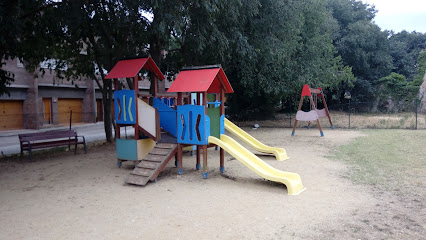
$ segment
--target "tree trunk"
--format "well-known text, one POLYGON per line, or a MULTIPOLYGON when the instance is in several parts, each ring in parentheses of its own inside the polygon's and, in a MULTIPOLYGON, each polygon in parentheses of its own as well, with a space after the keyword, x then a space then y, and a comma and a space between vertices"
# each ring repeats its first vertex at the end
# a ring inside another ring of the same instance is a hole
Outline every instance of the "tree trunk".
MULTIPOLYGON (((160 38, 157 34, 154 34, 151 38, 150 48, 149 52, 152 58, 158 67, 160 67, 161 66, 162 56, 163 45, 160 38)), ((150 78, 151 82, 150 94, 154 95, 154 86, 153 88, 154 82, 152 81, 157 81, 157 93, 165 93, 165 80, 160 80, 156 78, 155 78, 152 73, 150 78)))
POLYGON ((113 137, 112 130, 113 121, 112 114, 112 100, 113 96, 112 85, 112 80, 110 79, 105 79, 104 82, 104 87, 102 93, 103 99, 105 104, 104 105, 104 126, 106 137, 107 142, 112 143, 114 139, 113 137))

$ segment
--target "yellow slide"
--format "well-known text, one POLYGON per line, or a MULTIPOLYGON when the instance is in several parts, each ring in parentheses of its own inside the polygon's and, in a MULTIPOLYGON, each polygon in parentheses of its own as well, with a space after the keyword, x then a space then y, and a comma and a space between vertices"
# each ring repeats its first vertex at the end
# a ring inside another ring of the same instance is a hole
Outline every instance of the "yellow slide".
POLYGON ((229 153, 238 160, 257 174, 262 177, 268 180, 282 183, 286 185, 289 195, 297 195, 305 189, 303 186, 300 176, 296 173, 286 172, 273 168, 251 152, 242 146, 237 142, 230 137, 225 135, 221 135, 219 139, 210 135, 208 139, 209 143, 217 145, 229 153))
POLYGON ((267 153, 273 153, 278 161, 282 161, 288 159, 288 158, 287 154, 284 148, 280 148, 268 146, 262 143, 237 126, 227 119, 225 117, 225 129, 233 134, 243 141, 250 145, 251 147, 260 152, 267 153))

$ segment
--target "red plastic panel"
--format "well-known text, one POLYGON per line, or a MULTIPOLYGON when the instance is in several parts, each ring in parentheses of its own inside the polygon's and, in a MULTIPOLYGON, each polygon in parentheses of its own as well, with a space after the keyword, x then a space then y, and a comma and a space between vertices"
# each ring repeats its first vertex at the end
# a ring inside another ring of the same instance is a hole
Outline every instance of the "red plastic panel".
POLYGON ((142 68, 146 69, 152 72, 156 75, 157 78, 161 79, 165 79, 164 75, 162 74, 160 70, 152 59, 150 57, 148 58, 144 58, 124 60, 119 61, 108 74, 105 78, 107 79, 120 78, 132 78, 136 76, 142 68))
POLYGON ((233 90, 222 68, 213 68, 211 69, 205 69, 189 70, 181 71, 177 77, 168 90, 168 92, 197 92, 220 93, 222 86, 225 90, 225 93, 233 93, 233 90))

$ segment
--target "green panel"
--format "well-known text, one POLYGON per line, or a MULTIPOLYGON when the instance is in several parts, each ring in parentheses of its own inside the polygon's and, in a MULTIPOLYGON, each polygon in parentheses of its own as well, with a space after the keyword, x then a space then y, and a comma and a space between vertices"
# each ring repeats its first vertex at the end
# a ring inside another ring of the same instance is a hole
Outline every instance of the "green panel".
POLYGON ((210 136, 213 136, 217 138, 220 138, 220 107, 216 107, 218 108, 207 108, 207 115, 209 116, 210 120, 210 136))
POLYGON ((125 139, 116 139, 116 150, 117 158, 123 160, 128 160, 137 161, 137 140, 125 139))
MULTIPOLYGON (((211 93, 207 94, 207 100, 208 102, 212 102, 216 101, 216 95, 214 94, 209 94, 211 93)), ((210 107, 209 105, 209 108, 213 106, 212 104, 210 107)))

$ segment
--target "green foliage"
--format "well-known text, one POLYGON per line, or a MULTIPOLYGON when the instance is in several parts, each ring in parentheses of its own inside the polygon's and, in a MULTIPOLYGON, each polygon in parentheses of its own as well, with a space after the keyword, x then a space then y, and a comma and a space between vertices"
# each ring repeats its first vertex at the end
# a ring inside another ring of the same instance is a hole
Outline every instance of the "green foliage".
POLYGON ((394 72, 404 75, 408 81, 413 81, 416 76, 418 72, 416 68, 418 66, 417 61, 421 50, 426 49, 426 34, 419 33, 415 32, 409 33, 407 31, 403 31, 396 34, 391 34, 391 37, 389 39, 391 46, 391 53, 393 60, 394 68, 394 72))
POLYGON ((404 75, 399 74, 394 72, 389 75, 380 79, 377 83, 376 87, 377 91, 379 110, 392 111, 396 111, 407 110, 407 108, 411 107, 413 101, 416 97, 419 89, 419 85, 415 85, 414 82, 408 82, 404 75), (388 106, 389 101, 393 101, 393 107, 388 106), (382 108, 379 106, 386 106, 386 108, 382 108))
POLYGON ((6 71, 2 69, 0 69, 0 96, 4 94, 6 94, 10 96, 10 94, 7 88, 7 86, 11 84, 14 80, 14 76, 13 73, 6 71))
POLYGON ((24 39, 29 36, 33 35, 41 15, 40 12, 43 9, 47 9, 57 4, 49 1, 35 0, 23 0, 19 1, 4 1, 0 2, 0 96, 6 93, 8 94, 7 86, 11 84, 14 80, 13 74, 2 69, 4 63, 3 61, 8 59, 17 57, 22 58, 24 54, 32 56, 32 53, 27 53, 22 49, 23 47, 36 49, 38 45, 37 42, 25 42, 24 39))
POLYGON ((391 55, 391 46, 388 39, 389 33, 381 31, 379 27, 371 21, 377 12, 375 8, 356 0, 328 0, 328 6, 332 11, 333 16, 339 24, 340 28, 334 35, 334 43, 337 49, 338 53, 341 57, 344 65, 352 67, 352 71, 357 80, 354 85, 341 84, 335 95, 335 103, 339 103, 339 101, 346 102, 343 98, 343 92, 347 91, 351 92, 353 101, 364 102, 368 103, 365 110, 368 110, 376 97, 377 90, 376 87, 379 79, 390 74, 393 68, 393 59, 391 55), (339 100, 337 96, 341 96, 339 100))
POLYGON ((380 79, 377 83, 379 85, 380 91, 380 95, 383 97, 388 98, 386 97, 391 97, 396 100, 402 100, 408 96, 409 92, 408 83, 404 75, 399 74, 392 72, 391 74, 387 76, 380 79))
POLYGON ((423 83, 425 75, 426 75, 426 50, 422 50, 419 54, 417 60, 417 72, 418 72, 414 80, 411 85, 419 87, 423 83))
MULTIPOLYGON (((354 100, 371 102, 375 98, 378 85, 385 90, 396 84, 404 84, 393 75, 378 83, 379 79, 389 75, 392 69, 412 80, 415 63, 419 50, 424 45, 423 34, 408 33, 394 34, 381 31, 379 27, 371 22, 376 13, 375 8, 356 0, 308 0, 304 1, 292 0, 275 1, 271 0, 195 0, 187 1, 169 0, 114 0, 36 1, 24 0, 1 3, 0 52, 2 58, 15 57, 24 58, 28 70, 34 70, 42 60, 58 59, 57 76, 69 79, 88 78, 96 80, 103 94, 106 107, 111 104, 112 82, 104 79, 104 69, 109 71, 119 59, 150 54, 163 71, 173 76, 184 66, 218 64, 222 65, 236 93, 228 96, 229 113, 244 118, 255 116, 273 116, 275 107, 281 99, 298 102, 303 83, 315 88, 321 87, 339 100, 345 91, 350 90, 354 100), (68 71, 60 71, 60 65, 68 65, 68 71), (93 71, 96 67, 101 70, 97 74, 93 71), (152 19, 146 17, 147 12, 152 15, 152 19)), ((2 73, 1 94, 6 84, 10 83, 12 76, 2 73)), ((418 79, 404 87, 411 93, 418 84, 418 79)), ((110 109, 105 109, 105 125, 110 124, 108 117, 110 109)))
POLYGON ((343 66, 342 61, 332 44, 331 34, 338 27, 322 1, 295 1, 249 0, 241 1, 193 1, 189 4, 181 7, 184 18, 176 19, 173 24, 169 51, 164 61, 169 72, 178 72, 181 66, 200 65, 221 63, 236 93, 228 97, 230 109, 228 113, 247 117, 254 114, 263 116, 275 114, 274 107, 280 99, 291 98, 299 95, 303 84, 308 83, 315 87, 330 89, 336 88, 339 83, 344 81, 351 85, 354 79, 350 68, 343 66))
POLYGON ((354 75, 373 82, 391 73, 392 67, 392 58, 389 53, 389 44, 387 40, 387 33, 381 32, 378 26, 368 21, 364 20, 365 21, 359 21, 348 26, 346 35, 338 42, 337 47, 342 57, 344 63, 352 67, 354 75))
POLYGON ((336 52, 331 40, 331 34, 337 26, 326 9, 324 3, 320 1, 309 1, 305 2, 295 1, 262 1, 258 12, 244 24, 241 33, 251 33, 238 42, 238 47, 232 52, 229 72, 236 93, 229 99, 236 102, 230 110, 241 115, 241 108, 252 109, 264 109, 262 116, 271 110, 273 106, 278 103, 277 99, 290 99, 296 101, 304 84, 325 89, 332 89, 337 87, 339 83, 345 81, 350 84, 355 80, 349 68, 343 66, 340 57, 336 57, 336 52), (271 106, 265 107, 267 102, 271 102, 271 106))
MULTIPOLYGON (((328 6, 332 11, 332 15, 337 21, 339 25, 341 31, 344 32, 349 25, 359 21, 363 21, 365 20, 370 21, 374 18, 377 11, 374 6, 371 6, 367 4, 362 3, 362 1, 350 0, 328 0, 328 6)), ((339 37, 342 34, 338 34, 339 37)))

